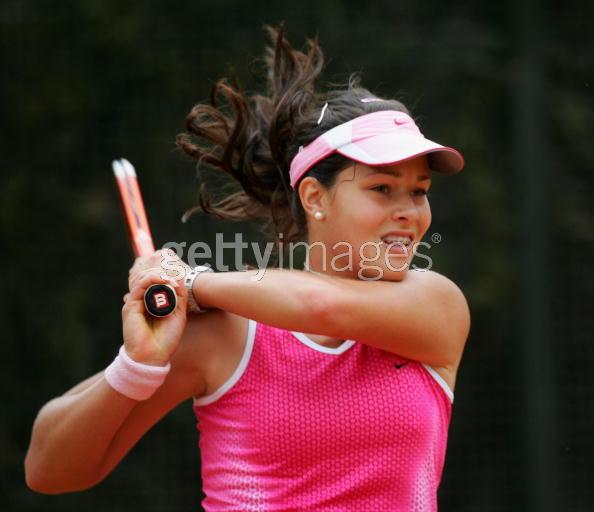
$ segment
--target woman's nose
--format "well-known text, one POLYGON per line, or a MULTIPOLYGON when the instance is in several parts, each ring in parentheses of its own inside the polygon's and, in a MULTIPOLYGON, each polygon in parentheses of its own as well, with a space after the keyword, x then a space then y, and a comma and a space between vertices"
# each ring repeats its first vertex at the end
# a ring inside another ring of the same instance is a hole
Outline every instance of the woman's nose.
POLYGON ((414 202, 412 197, 407 195, 405 196, 401 196, 397 198, 393 207, 392 218, 395 220, 409 220, 413 218, 417 213, 414 202))

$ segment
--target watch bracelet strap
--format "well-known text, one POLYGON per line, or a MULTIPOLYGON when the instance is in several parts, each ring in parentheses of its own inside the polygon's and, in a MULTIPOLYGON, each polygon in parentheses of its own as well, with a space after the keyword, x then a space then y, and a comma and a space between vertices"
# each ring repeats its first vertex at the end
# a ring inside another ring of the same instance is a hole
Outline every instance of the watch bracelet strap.
POLYGON ((193 313, 205 313, 210 308, 201 308, 197 302, 195 298, 192 290, 194 281, 200 273, 205 272, 213 272, 213 269, 211 267, 203 266, 198 266, 191 269, 186 275, 184 279, 184 283, 188 291, 188 297, 187 308, 188 312, 193 313))

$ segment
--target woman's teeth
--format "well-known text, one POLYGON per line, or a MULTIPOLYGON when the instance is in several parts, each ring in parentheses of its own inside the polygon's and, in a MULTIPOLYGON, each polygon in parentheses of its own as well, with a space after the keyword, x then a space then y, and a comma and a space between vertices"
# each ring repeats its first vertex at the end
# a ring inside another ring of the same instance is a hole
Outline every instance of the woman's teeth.
POLYGON ((408 237, 388 237, 386 238, 382 238, 381 240, 388 245, 393 244, 401 244, 407 246, 408 246, 412 243, 412 239, 408 237))

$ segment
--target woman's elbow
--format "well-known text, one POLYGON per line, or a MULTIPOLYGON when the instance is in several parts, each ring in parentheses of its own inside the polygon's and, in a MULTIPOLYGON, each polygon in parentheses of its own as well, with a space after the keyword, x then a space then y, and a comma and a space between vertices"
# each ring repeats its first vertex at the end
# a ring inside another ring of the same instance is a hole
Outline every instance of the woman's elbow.
POLYGON ((25 482, 29 489, 35 492, 45 494, 55 494, 57 493, 52 487, 47 477, 47 473, 35 459, 30 450, 25 457, 24 466, 25 482))
POLYGON ((95 476, 85 475, 79 472, 71 472, 64 474, 56 469, 45 466, 39 461, 29 452, 26 456, 24 463, 25 482, 29 489, 40 494, 47 494, 52 495, 80 491, 90 488, 97 484, 101 480, 95 476))

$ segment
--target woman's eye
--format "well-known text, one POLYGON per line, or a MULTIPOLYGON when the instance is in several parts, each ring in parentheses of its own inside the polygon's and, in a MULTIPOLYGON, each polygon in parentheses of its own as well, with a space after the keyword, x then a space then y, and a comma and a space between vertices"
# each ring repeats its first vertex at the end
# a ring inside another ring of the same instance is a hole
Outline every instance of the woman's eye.
MULTIPOLYGON (((383 194, 389 193, 391 189, 389 185, 378 185, 374 186, 371 190, 377 191, 383 194)), ((428 196, 429 194, 427 190, 423 189, 416 189, 411 193, 415 196, 428 196)))

